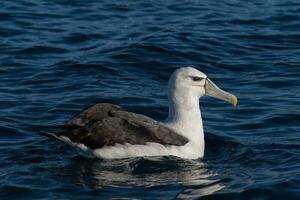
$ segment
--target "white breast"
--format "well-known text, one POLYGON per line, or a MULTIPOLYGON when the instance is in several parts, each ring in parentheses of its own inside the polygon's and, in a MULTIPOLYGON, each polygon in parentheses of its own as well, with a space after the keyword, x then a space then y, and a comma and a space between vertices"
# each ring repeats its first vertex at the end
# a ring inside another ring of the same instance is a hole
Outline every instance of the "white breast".
POLYGON ((155 156, 168 156, 170 155, 188 159, 196 159, 200 157, 203 157, 204 152, 201 152, 201 149, 197 148, 199 147, 195 145, 194 144, 190 142, 183 146, 174 146, 176 145, 165 146, 158 143, 148 143, 145 145, 137 145, 125 144, 121 145, 119 144, 112 146, 94 150, 93 153, 96 157, 101 158, 109 159, 122 158, 134 157, 155 156))
POLYGON ((148 143, 145 145, 141 145, 121 144, 117 144, 113 146, 104 147, 102 148, 93 150, 87 147, 83 144, 71 142, 67 137, 62 136, 58 138, 63 142, 72 146, 81 151, 87 156, 91 156, 103 159, 117 159, 133 157, 157 156, 170 156, 170 155, 179 157, 187 159, 196 159, 204 156, 204 152, 194 143, 190 142, 183 146, 179 146, 171 145, 165 146, 158 143, 148 143))

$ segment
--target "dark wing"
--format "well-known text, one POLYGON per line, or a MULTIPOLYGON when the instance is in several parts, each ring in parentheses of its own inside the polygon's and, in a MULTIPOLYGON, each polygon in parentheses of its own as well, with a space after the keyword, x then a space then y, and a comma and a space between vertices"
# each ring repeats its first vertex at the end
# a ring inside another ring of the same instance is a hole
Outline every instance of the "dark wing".
POLYGON ((72 142, 84 144, 92 149, 96 149, 105 146, 112 146, 116 144, 140 144, 144 145, 148 142, 160 143, 164 145, 176 145, 180 146, 185 144, 189 141, 184 137, 176 133, 172 130, 166 127, 160 123, 146 116, 124 111, 121 107, 110 104, 97 104, 92 106, 70 120, 64 127, 64 131, 55 135, 60 136, 64 136, 70 139, 72 142))
POLYGON ((79 114, 77 115, 67 122, 65 126, 67 127, 74 126, 79 126, 83 127, 89 123, 101 120, 110 116, 110 112, 115 111, 121 111, 122 109, 120 106, 107 103, 98 103, 86 109, 79 114))

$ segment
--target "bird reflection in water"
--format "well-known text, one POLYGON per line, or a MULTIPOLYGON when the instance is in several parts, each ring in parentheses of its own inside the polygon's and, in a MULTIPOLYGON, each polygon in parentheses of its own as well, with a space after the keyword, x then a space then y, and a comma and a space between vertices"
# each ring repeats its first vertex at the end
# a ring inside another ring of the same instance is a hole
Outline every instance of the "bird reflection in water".
POLYGON ((157 157, 135 158, 115 160, 100 160, 88 159, 80 157, 74 157, 67 165, 53 170, 56 176, 64 181, 68 181, 74 184, 95 189, 102 189, 109 190, 110 187, 126 188, 137 187, 147 188, 147 191, 151 190, 153 191, 160 186, 168 186, 172 185, 176 186, 177 198, 193 198, 211 194, 216 192, 225 187, 221 181, 222 180, 217 179, 217 174, 209 170, 206 164, 198 160, 185 160, 174 157, 157 157))

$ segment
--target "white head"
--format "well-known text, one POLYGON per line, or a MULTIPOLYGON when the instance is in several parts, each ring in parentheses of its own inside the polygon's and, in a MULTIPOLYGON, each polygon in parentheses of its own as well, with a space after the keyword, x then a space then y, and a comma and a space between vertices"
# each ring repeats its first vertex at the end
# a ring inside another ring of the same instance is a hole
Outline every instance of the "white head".
POLYGON ((180 68, 175 71, 171 76, 170 78, 168 88, 169 86, 169 95, 173 96, 176 98, 195 98, 199 99, 201 96, 205 95, 205 83, 207 76, 203 73, 196 69, 192 67, 183 67, 185 68, 180 68))
POLYGON ((168 97, 171 105, 169 115, 173 115, 180 110, 184 110, 185 112, 189 110, 197 108, 200 98, 205 95, 211 96, 225 101, 231 103, 235 106, 237 103, 237 98, 233 95, 229 93, 222 90, 218 87, 203 73, 196 69, 192 67, 185 67, 178 69, 171 75, 168 86, 168 93, 169 91, 168 97))

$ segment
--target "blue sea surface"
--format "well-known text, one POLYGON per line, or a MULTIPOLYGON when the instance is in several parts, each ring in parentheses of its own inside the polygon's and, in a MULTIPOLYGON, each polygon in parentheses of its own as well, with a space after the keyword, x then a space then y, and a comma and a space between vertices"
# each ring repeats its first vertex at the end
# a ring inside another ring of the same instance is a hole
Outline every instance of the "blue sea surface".
POLYGON ((130 1, 122 0, 99 1, 85 0, 0 0, 0 199, 109 199, 113 198, 156 199, 300 199, 300 0, 257 0, 247 1, 237 0, 203 1, 187 0, 130 1), (117 160, 100 160, 81 157, 73 149, 39 135, 38 132, 60 125, 87 106, 100 102, 119 104, 127 110, 147 115, 158 120, 166 118, 168 110, 167 94, 166 90, 169 76, 177 67, 194 66, 205 73, 221 88, 235 94, 239 100, 238 107, 233 107, 221 101, 207 97, 201 98, 200 103, 204 124, 206 146, 204 159, 186 160, 174 157, 137 158, 117 160))

